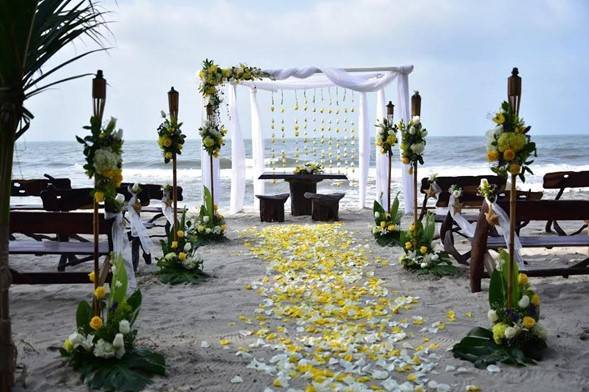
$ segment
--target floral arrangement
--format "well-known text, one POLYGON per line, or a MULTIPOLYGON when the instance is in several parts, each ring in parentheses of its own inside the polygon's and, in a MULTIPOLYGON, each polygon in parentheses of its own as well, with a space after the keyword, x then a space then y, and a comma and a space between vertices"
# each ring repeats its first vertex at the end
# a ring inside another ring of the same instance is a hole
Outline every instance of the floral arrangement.
POLYGON ((401 264, 405 269, 417 272, 421 274, 429 273, 437 276, 456 275, 457 269, 452 264, 448 254, 443 251, 437 251, 432 244, 435 233, 435 218, 434 214, 428 212, 425 216, 424 223, 418 220, 416 224, 412 224, 408 231, 402 231, 400 237, 400 241, 404 248, 405 254, 401 256, 399 260, 401 264))
POLYGON ((203 63, 203 67, 198 75, 201 82, 199 87, 199 91, 207 103, 213 105, 213 110, 216 114, 222 101, 220 86, 226 83, 236 83, 242 81, 248 81, 260 79, 270 76, 257 67, 250 67, 244 64, 237 65, 230 68, 222 68, 217 65, 211 60, 205 59, 203 63))
POLYGON ((199 211, 198 221, 195 227, 195 234, 198 238, 200 243, 204 243, 212 241, 219 241, 225 239, 224 234, 227 227, 223 216, 219 213, 217 205, 213 203, 212 196, 207 187, 204 187, 204 202, 199 211))
POLYGON ((381 122, 376 124, 378 131, 376 135, 376 139, 375 143, 379 148, 382 154, 392 154, 392 148, 397 142, 397 136, 398 126, 393 123, 388 121, 388 119, 385 119, 381 122))
MULTIPOLYGON (((138 332, 134 326, 139 314, 142 298, 139 289, 127 297, 128 282, 123 258, 113 254, 112 283, 110 290, 106 284, 99 285, 94 291, 93 296, 100 310, 99 315, 94 315, 92 305, 85 300, 79 303, 76 313, 76 329, 64 342, 59 352, 75 370, 79 371, 83 379, 91 389, 131 391, 140 391, 151 382, 150 375, 166 375, 165 359, 162 355, 145 348, 137 348, 134 343, 138 332)), ((98 277, 92 272, 88 277, 93 283, 98 277)))
POLYGON ((375 225, 372 229, 372 232, 377 242, 381 246, 396 246, 401 244, 400 240, 401 232, 401 220, 403 215, 402 211, 399 211, 399 203, 398 195, 397 193, 389 212, 385 211, 385 210, 378 201, 374 200, 373 210, 375 225))
POLYGON ((533 174, 528 166, 534 161, 530 159, 532 155, 537 156, 536 146, 528 134, 531 128, 521 119, 508 102, 503 102, 500 109, 493 118, 496 127, 487 132, 487 159, 491 162, 492 166, 491 170, 498 175, 506 176, 508 173, 519 176, 521 180, 525 182, 525 172, 533 174))
POLYGON ((182 124, 167 118, 166 113, 162 111, 161 114, 163 121, 158 127, 158 144, 162 150, 165 163, 167 163, 173 158, 174 154, 180 155, 187 136, 182 133, 181 128, 182 124))
POLYGON ((194 228, 191 222, 186 219, 186 210, 178 223, 178 228, 175 241, 173 231, 169 232, 166 239, 160 241, 163 256, 157 260, 158 274, 162 282, 167 284, 196 283, 209 276, 203 272, 203 261, 197 252, 198 244, 194 235, 194 228))
POLYGON ((542 359, 543 352, 546 348, 546 331, 539 322, 540 312, 540 297, 530 286, 527 275, 519 272, 516 263, 511 278, 508 274, 506 265, 509 261, 509 254, 503 250, 500 254, 500 261, 497 269, 492 272, 489 292, 489 301, 490 309, 487 315, 492 325, 491 329, 478 327, 470 331, 468 335, 452 348, 455 357, 473 362, 476 367, 483 368, 490 364, 500 362, 513 365, 524 366, 542 359), (517 282, 512 288, 512 297, 517 303, 511 310, 507 308, 507 282, 510 278, 517 282))
POLYGON ((312 162, 308 162, 303 165, 297 165, 294 171, 294 174, 298 175, 305 174, 320 174, 324 172, 324 170, 321 164, 316 163, 312 162))
POLYGON ((204 125, 199 128, 199 133, 202 139, 203 148, 207 151, 208 154, 214 157, 218 157, 221 151, 221 147, 225 144, 224 139, 227 132, 225 127, 216 123, 216 121, 206 121, 204 125))
POLYGON ((493 202, 496 200, 497 194, 497 187, 495 184, 491 185, 486 178, 482 178, 480 182, 479 189, 478 187, 478 192, 482 197, 488 201, 493 202))
POLYGON ((108 210, 118 210, 115 200, 117 193, 117 188, 119 188, 123 180, 122 173, 122 159, 123 131, 120 129, 116 130, 116 119, 111 118, 106 127, 102 127, 100 119, 93 116, 90 120, 90 125, 83 128, 87 130, 90 130, 91 134, 83 138, 76 136, 77 141, 84 146, 83 153, 86 158, 86 162, 83 167, 89 178, 94 178, 95 183, 93 196, 98 203, 104 202, 108 210))
POLYGON ((414 116, 406 125, 403 120, 400 121, 398 127, 401 133, 401 159, 404 164, 411 164, 415 165, 418 163, 422 164, 424 163, 422 155, 425 149, 426 142, 425 138, 427 135, 427 130, 423 128, 419 116, 414 116))

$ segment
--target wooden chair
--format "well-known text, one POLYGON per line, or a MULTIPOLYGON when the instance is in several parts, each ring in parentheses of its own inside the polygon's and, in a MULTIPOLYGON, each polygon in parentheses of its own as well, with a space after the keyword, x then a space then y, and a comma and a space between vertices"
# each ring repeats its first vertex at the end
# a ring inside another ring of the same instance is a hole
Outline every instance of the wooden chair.
MULTIPOLYGON (((562 172, 553 172, 545 174, 543 178, 543 187, 546 189, 558 189, 558 192, 554 200, 560 200, 564 192, 568 188, 589 188, 589 171, 564 171, 562 172)), ((545 228, 546 232, 551 233, 553 228, 560 235, 568 235, 559 225, 557 221, 547 221, 545 228)), ((571 234, 574 235, 578 234, 588 226, 585 223, 582 227, 571 234)))
MULTIPOLYGON (((93 213, 12 211, 10 218, 10 234, 56 234, 61 238, 68 238, 75 235, 86 234, 92 234, 93 222, 93 213)), ((9 254, 16 255, 57 255, 64 256, 69 260, 73 260, 68 256, 86 256, 85 260, 92 259, 95 245, 91 242, 34 241, 30 240, 15 240, 9 242, 9 254)), ((84 283, 90 283, 87 272, 33 272, 21 272, 14 268, 14 263, 11 269, 13 283, 18 284, 84 283)), ((112 222, 106 220, 100 214, 99 227, 99 233, 103 239, 99 244, 99 256, 107 256, 112 250, 111 228, 112 222)), ((83 261, 79 261, 68 265, 75 265, 83 261)))
MULTIPOLYGON (((471 239, 460 232, 460 228, 456 225, 454 220, 449 212, 448 212, 440 228, 440 237, 445 251, 454 257, 459 264, 468 265, 471 254, 470 250, 465 253, 461 253, 456 249, 454 235, 455 233, 465 238, 471 239)), ((530 200, 539 200, 543 197, 543 192, 522 191, 518 191, 516 198, 521 201, 530 200)), ((510 191, 505 191, 498 194, 498 200, 509 200, 510 191)), ((529 221, 516 222, 518 223, 516 228, 518 235, 521 229, 529 224, 529 221)), ((476 219, 472 219, 470 215, 467 219, 471 222, 479 220, 477 214, 476 219)), ((491 228, 491 234, 496 235, 494 228, 491 228)))
MULTIPOLYGON (((559 220, 563 221, 582 220, 589 220, 589 201, 563 200, 534 200, 532 201, 518 201, 516 207, 516 218, 517 222, 559 220)), ((491 227, 487 221, 484 214, 488 209, 485 203, 480 212, 474 237, 472 241, 472 255, 470 265, 470 283, 472 292, 477 292, 481 290, 481 279, 490 275, 485 272, 485 256, 489 249, 507 248, 503 237, 489 237, 491 227)), ((586 233, 568 236, 519 236, 523 247, 549 248, 556 247, 589 247, 589 237, 586 233)), ((571 275, 589 274, 589 258, 588 258, 567 268, 538 269, 525 270, 529 276, 562 276, 566 278, 571 275)), ((497 202, 505 211, 509 212, 509 201, 504 200, 497 202)), ((493 266, 487 265, 487 271, 491 270, 493 266)))
POLYGON ((345 193, 321 194, 306 192, 304 195, 305 198, 311 200, 312 204, 312 220, 317 221, 335 221, 339 220, 339 202, 345 195, 345 193))
POLYGON ((283 194, 273 195, 255 195, 260 201, 260 218, 261 222, 284 222, 285 218, 284 207, 285 203, 290 195, 287 193, 283 194))
POLYGON ((48 178, 40 179, 12 179, 11 197, 29 197, 34 196, 39 197, 44 190, 51 186, 58 189, 71 189, 71 180, 67 178, 54 178, 46 174, 44 175, 48 178))

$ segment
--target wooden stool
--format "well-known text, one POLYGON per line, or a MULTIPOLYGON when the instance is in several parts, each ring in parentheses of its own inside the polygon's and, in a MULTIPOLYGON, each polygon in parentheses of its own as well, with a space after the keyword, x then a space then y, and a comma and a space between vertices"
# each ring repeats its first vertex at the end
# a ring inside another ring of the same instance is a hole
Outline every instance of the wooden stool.
POLYGON ((312 220, 319 221, 335 221, 339 220, 338 211, 339 213, 339 202, 345 195, 345 193, 322 194, 310 193, 308 192, 304 194, 305 198, 310 199, 312 203, 312 220))
POLYGON ((276 195, 255 195, 260 201, 260 220, 263 222, 284 222, 284 205, 286 201, 289 197, 289 194, 280 194, 276 195))

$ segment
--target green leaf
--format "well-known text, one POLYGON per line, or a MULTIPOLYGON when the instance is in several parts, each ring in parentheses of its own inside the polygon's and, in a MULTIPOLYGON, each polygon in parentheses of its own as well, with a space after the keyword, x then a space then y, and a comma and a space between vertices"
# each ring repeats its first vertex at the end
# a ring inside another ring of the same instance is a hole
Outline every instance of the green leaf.
POLYGON ((111 298, 112 302, 121 303, 125 300, 127 292, 128 285, 128 281, 126 269, 124 264, 124 260, 121 255, 113 254, 113 264, 116 268, 115 267, 115 272, 112 278, 113 283, 111 286, 111 298))
POLYGON ((89 324, 93 314, 93 310, 90 304, 86 301, 81 301, 78 306, 76 312, 76 322, 78 330, 80 330, 85 333, 90 333, 90 328, 89 324))
POLYGON ((499 270, 495 269, 491 276, 491 280, 489 290, 489 300, 490 308, 494 310, 500 309, 505 307, 506 299, 505 289, 505 285, 502 273, 499 270))

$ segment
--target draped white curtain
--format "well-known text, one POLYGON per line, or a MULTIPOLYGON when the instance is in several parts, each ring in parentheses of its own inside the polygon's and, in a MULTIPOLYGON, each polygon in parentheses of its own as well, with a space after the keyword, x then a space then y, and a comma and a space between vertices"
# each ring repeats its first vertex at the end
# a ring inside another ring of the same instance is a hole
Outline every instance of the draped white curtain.
MULTIPOLYGON (((376 200, 378 200, 380 204, 386 208, 388 180, 388 159, 387 155, 382 153, 379 148, 375 143, 376 161, 375 163, 376 167, 376 200)), ((386 116, 384 89, 379 89, 376 94, 376 122, 381 122, 386 116)))
MULTIPOLYGON (((370 129, 367 111, 366 93, 378 92, 377 97, 380 115, 384 116, 384 88, 394 80, 398 79, 398 96, 401 118, 408 120, 409 95, 408 90, 408 75, 413 71, 413 66, 390 67, 383 71, 349 72, 343 69, 314 67, 265 70, 272 78, 258 81, 243 81, 238 84, 250 87, 252 138, 252 149, 254 173, 254 194, 263 192, 263 182, 257 179, 264 169, 264 152, 260 116, 255 90, 275 91, 289 89, 306 89, 336 86, 360 92, 358 117, 359 149, 359 208, 366 208, 366 195, 370 158, 370 129)), ((245 191, 245 153, 242 134, 238 118, 235 86, 230 86, 228 93, 229 97, 228 101, 230 117, 229 129, 232 145, 232 164, 230 212, 237 212, 243 208, 245 191)), ((386 163, 383 173, 382 164, 382 154, 377 153, 377 197, 381 197, 378 188, 383 189, 383 177, 386 185, 387 171, 386 163)), ((410 177, 406 182, 406 170, 403 170, 403 186, 406 211, 412 210, 406 206, 412 201, 410 177)), ((208 172, 208 156, 203 162, 203 184, 210 183, 208 172)), ((215 184, 218 183, 218 161, 215 165, 215 184)), ((219 192, 215 192, 216 198, 219 192)))
MULTIPOLYGON (((397 93, 398 91, 397 104, 398 112, 401 119, 406 123, 410 120, 409 93, 408 73, 402 73, 398 79, 397 84, 397 93)), ((412 177, 409 173, 410 165, 399 163, 402 167, 402 190, 404 202, 404 209, 406 214, 410 214, 414 207, 414 197, 413 192, 412 177)), ((401 152, 400 143, 399 144, 399 157, 401 152)))
MULTIPOLYGON (((211 188, 210 167, 210 160, 209 155, 203 146, 201 149, 201 168, 202 184, 210 189, 211 188)), ((219 200, 220 183, 220 179, 219 158, 213 158, 213 173, 214 183, 213 181, 214 189, 214 202, 218 204, 219 200)), ((201 121, 203 125, 206 120, 206 112, 204 109, 202 112, 201 121)), ((202 198, 204 204, 204 192, 202 198)), ((204 103, 200 106, 204 108, 204 103)))

